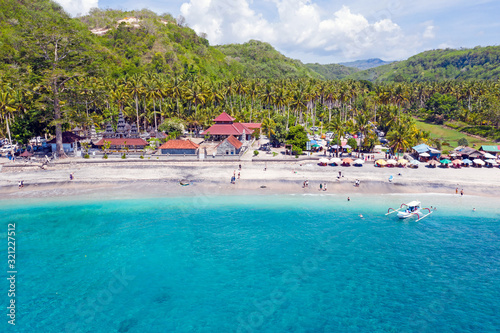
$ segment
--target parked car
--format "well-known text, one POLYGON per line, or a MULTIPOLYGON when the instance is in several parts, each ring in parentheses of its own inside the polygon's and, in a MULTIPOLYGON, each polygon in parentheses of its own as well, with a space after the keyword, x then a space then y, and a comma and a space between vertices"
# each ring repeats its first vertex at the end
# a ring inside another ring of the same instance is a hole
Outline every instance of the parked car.
POLYGON ((14 146, 7 144, 8 145, 4 145, 0 150, 1 153, 7 153, 11 151, 12 150, 14 150, 14 152, 17 148, 18 147, 14 145, 14 146))
POLYGON ((42 138, 39 135, 38 137, 34 137, 30 139, 29 143, 33 145, 36 145, 41 143, 42 138))

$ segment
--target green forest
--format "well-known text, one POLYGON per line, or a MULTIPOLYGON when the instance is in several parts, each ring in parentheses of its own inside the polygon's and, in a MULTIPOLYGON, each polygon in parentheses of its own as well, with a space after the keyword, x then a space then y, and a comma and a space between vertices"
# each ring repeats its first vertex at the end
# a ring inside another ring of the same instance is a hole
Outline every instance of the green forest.
POLYGON ((55 135, 59 143, 62 131, 78 126, 87 129, 92 125, 103 131, 107 122, 115 123, 119 112, 123 112, 129 122, 135 122, 141 130, 155 130, 167 120, 177 119, 193 132, 210 126, 213 118, 223 111, 244 122, 262 122, 262 132, 272 139, 283 142, 292 128, 318 126, 341 137, 348 133, 362 133, 365 139, 360 149, 368 150, 379 143, 375 127, 385 132, 394 151, 404 151, 413 145, 424 142, 434 143, 428 132, 420 131, 415 123, 417 118, 431 123, 452 125, 465 132, 484 136, 492 140, 500 140, 500 94, 498 76, 498 48, 494 47, 469 50, 430 51, 401 62, 389 64, 365 71, 328 65, 306 66, 299 61, 286 58, 267 43, 253 41, 240 45, 211 46, 208 40, 168 14, 158 15, 148 10, 130 12, 94 9, 88 15, 75 19, 66 14, 59 5, 48 0, 24 1, 0 0, 0 137, 7 137, 24 144, 32 137, 46 134, 55 135), (345 71, 346 76, 339 75, 333 80, 331 74, 345 71))

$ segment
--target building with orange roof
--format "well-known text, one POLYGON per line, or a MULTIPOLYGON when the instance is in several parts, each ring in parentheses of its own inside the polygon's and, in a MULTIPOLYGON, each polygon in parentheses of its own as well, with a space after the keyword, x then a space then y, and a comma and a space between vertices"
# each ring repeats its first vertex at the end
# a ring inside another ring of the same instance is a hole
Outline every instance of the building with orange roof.
POLYGON ((160 154, 190 155, 195 155, 198 153, 199 145, 195 143, 190 140, 183 140, 178 139, 174 140, 170 140, 165 143, 159 147, 160 154))
POLYGON ((110 145, 110 149, 120 150, 123 149, 136 149, 134 150, 143 149, 148 145, 148 142, 141 138, 103 138, 94 144, 100 148, 105 145, 106 142, 109 142, 110 145))
MULTIPOLYGON (((218 140, 222 140, 230 136, 233 136, 239 140, 251 140, 251 135, 255 131, 244 123, 240 123, 234 122, 235 118, 232 117, 225 112, 223 112, 217 117, 212 120, 216 123, 202 133, 202 135, 210 135, 213 139, 218 140)), ((256 123, 247 123, 256 128, 260 128, 260 124, 256 123)))
POLYGON ((235 137, 231 135, 225 139, 216 147, 218 156, 219 155, 239 155, 244 144, 235 137))

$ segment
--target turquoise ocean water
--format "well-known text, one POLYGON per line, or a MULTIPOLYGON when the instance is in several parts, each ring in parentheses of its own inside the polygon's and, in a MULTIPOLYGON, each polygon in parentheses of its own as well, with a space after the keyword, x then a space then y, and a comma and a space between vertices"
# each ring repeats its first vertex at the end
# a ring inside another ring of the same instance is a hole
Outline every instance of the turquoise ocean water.
POLYGON ((497 332, 500 328, 500 209, 495 199, 425 194, 417 197, 400 195, 354 196, 350 202, 340 195, 305 195, 154 198, 98 201, 81 199, 53 201, 0 201, 4 277, 7 273, 7 224, 16 222, 16 328, 7 323, 8 281, 3 277, 1 285, 3 315, 0 331, 37 332, 497 332), (438 206, 437 212, 420 222, 400 221, 394 216, 384 216, 386 209, 419 198, 425 206, 438 206))

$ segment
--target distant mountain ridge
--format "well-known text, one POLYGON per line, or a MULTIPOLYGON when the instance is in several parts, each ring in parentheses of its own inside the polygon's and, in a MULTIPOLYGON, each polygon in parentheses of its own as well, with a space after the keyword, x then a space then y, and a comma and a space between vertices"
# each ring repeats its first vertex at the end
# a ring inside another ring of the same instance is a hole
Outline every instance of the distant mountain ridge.
POLYGON ((313 63, 309 63, 304 66, 306 66, 313 71, 320 74, 324 79, 331 80, 340 80, 345 78, 359 71, 359 69, 338 64, 330 64, 324 65, 316 63, 312 64, 313 63))
POLYGON ((366 80, 379 82, 384 81, 401 82, 459 80, 496 80, 500 79, 500 46, 478 47, 470 49, 465 48, 459 49, 441 49, 426 51, 413 56, 406 60, 392 63, 354 73, 348 76, 348 78, 358 80, 366 80))
POLYGON ((339 63, 339 65, 342 65, 348 67, 353 67, 358 69, 363 70, 374 68, 379 66, 386 65, 392 63, 391 61, 384 61, 378 58, 371 58, 373 59, 362 60, 358 60, 356 61, 339 63))

